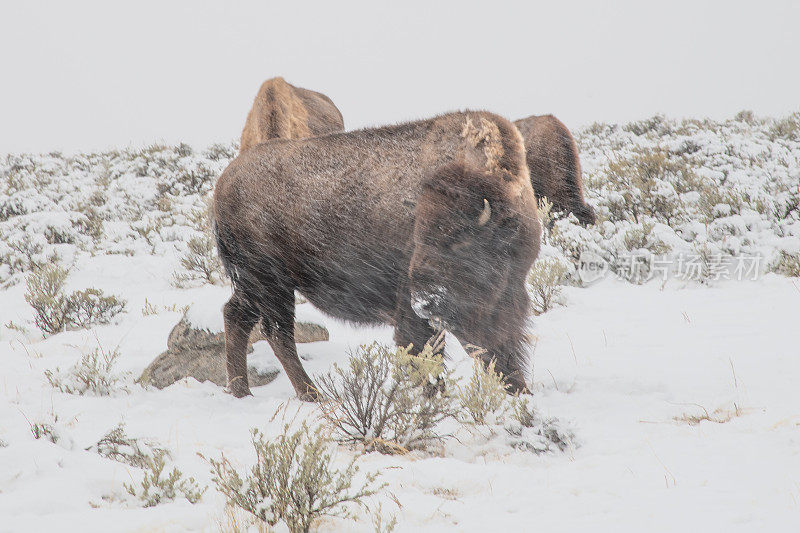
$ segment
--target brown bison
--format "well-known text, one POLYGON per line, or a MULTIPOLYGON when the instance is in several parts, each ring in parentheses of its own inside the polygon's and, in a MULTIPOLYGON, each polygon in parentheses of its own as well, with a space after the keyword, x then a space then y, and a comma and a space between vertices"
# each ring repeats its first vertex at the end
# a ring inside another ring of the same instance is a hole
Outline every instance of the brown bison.
POLYGON ((552 203, 554 212, 573 213, 582 225, 594 224, 596 220, 594 210, 584 199, 580 164, 577 145, 567 127, 553 115, 529 116, 514 122, 522 135, 526 146, 527 160, 534 191, 538 200, 545 196, 552 203))
POLYGON ((261 85, 247 118, 241 137, 240 148, 242 152, 255 145, 271 139, 295 139, 343 131, 344 127, 343 118, 339 110, 328 97, 323 94, 306 89, 293 86, 280 77, 267 80, 261 85))
POLYGON ((394 325, 396 344, 420 347, 436 332, 432 325, 446 327, 462 341, 484 347, 483 361, 496 360, 496 369, 507 376, 511 391, 525 391, 525 328, 529 302, 524 278, 538 253, 541 231, 519 131, 507 120, 486 112, 461 112, 405 124, 296 140, 274 140, 242 153, 225 169, 216 186, 213 207, 218 251, 235 289, 224 310, 229 391, 238 397, 249 394, 245 351, 249 333, 260 318, 265 335, 300 397, 314 399, 314 387, 297 356, 294 335, 294 290, 298 291, 324 313, 353 323, 394 325))

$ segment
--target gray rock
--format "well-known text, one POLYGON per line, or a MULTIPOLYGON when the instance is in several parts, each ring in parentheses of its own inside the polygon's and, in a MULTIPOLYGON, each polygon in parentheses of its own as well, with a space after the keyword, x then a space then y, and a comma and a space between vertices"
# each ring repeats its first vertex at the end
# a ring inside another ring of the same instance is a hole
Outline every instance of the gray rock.
MULTIPOLYGON (((162 389, 185 377, 192 377, 201 382, 210 381, 222 387, 227 386, 227 374, 225 360, 225 351, 224 332, 213 333, 206 330, 194 328, 183 318, 171 331, 167 341, 168 349, 154 360, 143 372, 138 381, 162 389)), ((320 325, 307 322, 297 322, 295 326, 296 340, 300 343, 328 340, 329 336, 327 329, 320 325)), ((276 378, 280 371, 261 372, 250 366, 248 373, 250 386, 258 386, 268 384, 276 378)), ((252 351, 252 344, 264 339, 259 323, 251 334, 248 352, 252 351)))
MULTIPOLYGON (((323 326, 309 322, 295 322, 295 339, 296 343, 308 343, 329 340, 329 331, 323 326)), ((251 332, 249 341, 250 345, 261 340, 266 340, 262 333, 260 323, 251 332)))
POLYGON ((308 343, 329 340, 329 332, 324 326, 309 322, 295 322, 295 338, 297 343, 308 343))

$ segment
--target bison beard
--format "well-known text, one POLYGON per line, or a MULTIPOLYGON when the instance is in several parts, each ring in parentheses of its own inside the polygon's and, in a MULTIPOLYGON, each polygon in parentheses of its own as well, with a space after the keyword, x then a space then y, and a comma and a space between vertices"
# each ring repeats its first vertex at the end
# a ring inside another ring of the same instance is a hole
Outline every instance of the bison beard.
POLYGON ((315 399, 315 388, 297 356, 294 338, 294 293, 296 289, 322 312, 358 324, 393 324, 397 345, 422 347, 435 332, 431 324, 442 324, 463 342, 484 347, 483 362, 496 361, 496 368, 507 376, 511 391, 525 391, 525 323, 529 312, 525 278, 539 250, 540 228, 520 134, 507 120, 482 111, 446 114, 427 121, 299 140, 275 140, 255 146, 234 160, 217 183, 213 207, 219 255, 233 282, 234 292, 224 309, 229 390, 238 397, 249 394, 246 369, 246 347, 249 333, 260 318, 264 334, 300 397, 315 399))

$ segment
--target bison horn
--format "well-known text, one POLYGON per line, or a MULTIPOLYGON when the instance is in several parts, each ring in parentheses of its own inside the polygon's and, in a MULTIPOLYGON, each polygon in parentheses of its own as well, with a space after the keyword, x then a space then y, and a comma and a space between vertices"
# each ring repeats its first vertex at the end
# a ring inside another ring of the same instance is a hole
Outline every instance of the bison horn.
POLYGON ((488 200, 484 198, 484 207, 481 213, 478 218, 478 225, 481 226, 485 225, 489 220, 491 216, 491 208, 488 200))

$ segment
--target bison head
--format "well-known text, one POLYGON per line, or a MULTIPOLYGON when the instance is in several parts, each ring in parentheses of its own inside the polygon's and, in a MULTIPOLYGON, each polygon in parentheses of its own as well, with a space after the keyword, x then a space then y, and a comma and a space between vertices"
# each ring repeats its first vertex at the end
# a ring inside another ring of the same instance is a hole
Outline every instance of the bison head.
POLYGON ((414 235, 414 249, 409 269, 412 308, 417 315, 430 321, 433 326, 443 326, 457 334, 466 324, 478 322, 491 313, 507 286, 509 277, 520 254, 526 255, 531 247, 530 224, 519 210, 520 196, 519 188, 512 187, 502 176, 472 169, 462 164, 452 164, 440 169, 426 182, 416 205, 414 235))

